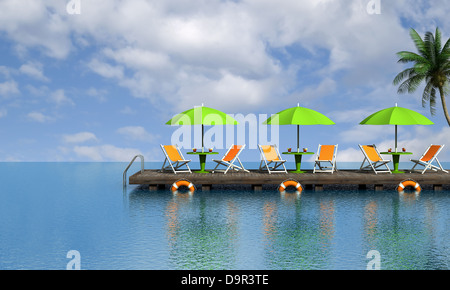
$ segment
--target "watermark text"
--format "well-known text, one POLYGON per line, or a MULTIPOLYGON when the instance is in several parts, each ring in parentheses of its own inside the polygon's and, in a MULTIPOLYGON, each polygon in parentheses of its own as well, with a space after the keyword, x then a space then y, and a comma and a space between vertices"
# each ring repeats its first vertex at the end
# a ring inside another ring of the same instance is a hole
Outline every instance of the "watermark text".
POLYGON ((77 15, 81 14, 81 0, 71 0, 67 3, 66 8, 66 10, 68 14, 73 15, 77 15))
POLYGON ((75 250, 71 250, 69 251, 68 251, 66 256, 68 259, 72 259, 67 263, 66 269, 69 270, 80 270, 81 268, 81 256, 79 251, 75 250))

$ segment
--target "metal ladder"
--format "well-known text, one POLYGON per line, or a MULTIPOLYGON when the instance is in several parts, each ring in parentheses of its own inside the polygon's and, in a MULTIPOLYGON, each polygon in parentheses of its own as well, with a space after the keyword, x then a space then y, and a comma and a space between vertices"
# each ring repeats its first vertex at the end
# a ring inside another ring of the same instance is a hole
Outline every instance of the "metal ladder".
POLYGON ((126 168, 123 173, 123 187, 125 188, 127 183, 126 179, 126 175, 128 170, 136 159, 137 158, 139 157, 141 160, 141 174, 143 174, 144 170, 144 156, 139 154, 139 155, 134 156, 133 158, 126 168))

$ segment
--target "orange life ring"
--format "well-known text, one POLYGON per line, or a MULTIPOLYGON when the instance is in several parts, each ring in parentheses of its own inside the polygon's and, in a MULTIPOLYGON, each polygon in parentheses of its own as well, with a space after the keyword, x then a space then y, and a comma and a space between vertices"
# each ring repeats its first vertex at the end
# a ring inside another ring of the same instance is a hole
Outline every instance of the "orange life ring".
POLYGON ((180 180, 173 183, 171 188, 172 192, 178 191, 179 188, 184 186, 188 188, 188 189, 192 194, 195 190, 195 188, 194 186, 190 181, 186 180, 180 180))
POLYGON ((421 191, 421 187, 420 187, 419 183, 413 180, 405 180, 401 182, 400 183, 397 188, 398 192, 403 192, 406 187, 410 187, 414 188, 415 192, 418 193, 421 191))
POLYGON ((287 181, 282 182, 279 187, 278 190, 282 193, 284 193, 287 187, 291 187, 289 186, 295 187, 295 188, 298 193, 302 192, 303 189, 301 185, 298 181, 292 180, 285 180, 287 181))

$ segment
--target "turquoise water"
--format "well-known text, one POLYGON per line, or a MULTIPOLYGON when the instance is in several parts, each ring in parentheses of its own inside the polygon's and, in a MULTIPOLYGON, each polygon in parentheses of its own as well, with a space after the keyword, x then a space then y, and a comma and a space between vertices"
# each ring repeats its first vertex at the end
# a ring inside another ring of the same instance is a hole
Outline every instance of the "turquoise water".
MULTIPOLYGON (((400 195, 392 188, 382 192, 362 191, 352 187, 325 187, 325 192, 304 191, 299 195, 292 194, 280 195, 275 188, 266 188, 261 192, 253 192, 244 187, 217 187, 209 192, 196 191, 192 196, 184 194, 174 195, 168 190, 151 192, 129 185, 124 193, 122 186, 122 175, 127 163, 0 163, 1 182, 0 201, 0 269, 64 269, 71 260, 66 254, 73 249, 80 253, 80 269, 365 269, 371 260, 365 256, 371 249, 380 252, 380 269, 449 269, 450 253, 450 230, 449 226, 450 192, 446 186, 442 192, 435 192, 426 187, 420 195, 408 194, 400 195)), ((130 170, 130 175, 140 169, 137 163, 130 170)), ((146 168, 160 166, 149 164, 146 168)))

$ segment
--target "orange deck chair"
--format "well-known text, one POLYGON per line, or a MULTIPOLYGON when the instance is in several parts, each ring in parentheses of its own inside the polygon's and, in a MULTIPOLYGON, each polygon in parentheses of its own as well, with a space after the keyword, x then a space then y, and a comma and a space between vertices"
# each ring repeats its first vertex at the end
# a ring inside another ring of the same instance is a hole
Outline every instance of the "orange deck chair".
POLYGON ((249 171, 245 169, 240 159, 239 160, 239 155, 245 147, 247 145, 243 144, 245 145, 232 145, 225 154, 222 159, 218 160, 212 160, 217 163, 217 164, 212 173, 223 171, 225 175, 227 173, 229 169, 232 169, 237 171, 242 170, 246 172, 250 172, 249 171), (217 170, 217 168, 221 165, 226 166, 226 170, 217 170), (240 166, 239 166, 233 163, 237 161, 238 162, 240 166))
POLYGON ((371 168, 376 173, 374 174, 381 173, 392 173, 388 165, 386 164, 390 162, 390 160, 385 160, 382 158, 375 145, 359 145, 360 148, 365 157, 362 164, 360 168, 361 171, 366 169, 370 169, 371 168), (387 170, 378 170, 377 168, 382 167, 380 166, 385 166, 387 170), (368 164, 368 165, 364 166, 364 165, 367 160, 368 164))
POLYGON ((448 173, 448 171, 444 170, 437 157, 441 150, 443 149, 444 145, 430 145, 423 155, 421 157, 419 160, 415 160, 411 159, 410 160, 416 164, 412 167, 411 171, 413 171, 416 166, 419 165, 424 166, 422 173, 423 174, 426 170, 430 169, 435 170, 435 171, 440 170, 446 173, 448 173), (438 165, 438 166, 432 164, 433 160, 434 162, 435 160, 438 165))
POLYGON ((336 157, 337 153, 338 145, 323 145, 319 144, 318 147, 318 151, 316 152, 319 152, 316 156, 313 172, 313 173, 320 172, 328 172, 332 173, 337 170, 336 165, 336 157), (327 165, 323 165, 324 162, 327 165))
POLYGON ((259 169, 261 172, 264 168, 268 170, 269 174, 274 173, 288 173, 284 164, 287 160, 282 160, 279 153, 277 148, 276 145, 259 145, 258 144, 261 155, 261 160, 262 158, 259 169), (282 170, 281 168, 277 170, 278 167, 282 167, 282 170))
POLYGON ((190 167, 189 169, 188 163, 192 160, 185 160, 180 150, 179 150, 178 146, 174 145, 161 145, 161 148, 165 156, 165 158, 161 171, 163 172, 166 170, 171 169, 175 174, 185 172, 192 173, 190 167), (187 170, 178 170, 181 166, 186 166, 187 170), (166 162, 168 162, 168 164, 166 167, 166 162))

